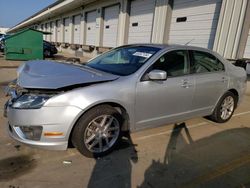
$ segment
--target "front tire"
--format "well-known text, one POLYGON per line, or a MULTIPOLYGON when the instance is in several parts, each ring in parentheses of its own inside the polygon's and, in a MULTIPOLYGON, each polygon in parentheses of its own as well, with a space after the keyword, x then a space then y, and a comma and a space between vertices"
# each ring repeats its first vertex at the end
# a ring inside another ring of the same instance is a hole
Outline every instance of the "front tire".
POLYGON ((210 117, 210 119, 218 123, 223 123, 229 121, 231 118, 237 105, 237 96, 235 96, 232 92, 228 91, 222 96, 217 105, 213 113, 210 117))
POLYGON ((121 134, 121 127, 123 119, 121 115, 117 110, 112 107, 108 105, 102 105, 92 109, 87 112, 80 118, 75 127, 72 134, 72 142, 74 146, 78 149, 80 153, 87 157, 95 158, 103 156, 111 152, 120 140, 121 134))

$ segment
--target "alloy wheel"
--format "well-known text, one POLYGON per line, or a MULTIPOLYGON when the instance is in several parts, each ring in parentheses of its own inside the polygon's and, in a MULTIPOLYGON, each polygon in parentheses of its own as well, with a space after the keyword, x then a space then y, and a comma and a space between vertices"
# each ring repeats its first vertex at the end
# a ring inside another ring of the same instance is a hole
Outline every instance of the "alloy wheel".
POLYGON ((88 150, 95 153, 99 153, 107 151, 110 148, 114 145, 119 136, 120 130, 120 126, 118 121, 114 116, 110 115, 101 115, 92 120, 88 125, 85 131, 84 136, 84 143, 88 150))
POLYGON ((224 120, 226 120, 231 117, 232 114, 234 110, 234 98, 232 96, 228 96, 223 100, 220 111, 221 117, 224 120))

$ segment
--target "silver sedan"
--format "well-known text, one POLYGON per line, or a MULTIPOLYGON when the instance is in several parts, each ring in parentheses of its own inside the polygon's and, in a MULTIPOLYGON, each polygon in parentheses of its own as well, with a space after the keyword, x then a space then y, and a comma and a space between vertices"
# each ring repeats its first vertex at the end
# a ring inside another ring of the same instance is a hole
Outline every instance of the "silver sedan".
POLYGON ((231 64, 216 53, 206 49, 188 46, 170 45, 137 44, 118 47, 91 60, 85 65, 76 65, 46 61, 30 61, 19 67, 17 81, 9 85, 8 92, 11 97, 5 106, 5 113, 8 119, 8 127, 10 135, 16 140, 29 145, 50 149, 65 150, 71 142, 86 157, 97 157, 109 153, 118 143, 123 131, 133 131, 182 121, 198 116, 208 116, 212 120, 219 123, 227 122, 232 116, 235 109, 241 100, 246 88, 246 72, 242 69, 231 64))

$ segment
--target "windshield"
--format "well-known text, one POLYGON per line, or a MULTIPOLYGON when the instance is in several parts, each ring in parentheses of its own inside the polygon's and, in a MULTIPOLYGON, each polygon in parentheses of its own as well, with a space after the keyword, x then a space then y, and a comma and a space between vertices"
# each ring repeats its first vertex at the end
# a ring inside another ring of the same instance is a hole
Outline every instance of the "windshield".
POLYGON ((117 48, 110 51, 104 54, 99 56, 92 60, 88 62, 87 66, 103 71, 117 75, 124 76, 130 75, 131 74, 135 72, 151 57, 157 52, 160 50, 159 48, 143 46, 127 46, 125 47, 117 48))

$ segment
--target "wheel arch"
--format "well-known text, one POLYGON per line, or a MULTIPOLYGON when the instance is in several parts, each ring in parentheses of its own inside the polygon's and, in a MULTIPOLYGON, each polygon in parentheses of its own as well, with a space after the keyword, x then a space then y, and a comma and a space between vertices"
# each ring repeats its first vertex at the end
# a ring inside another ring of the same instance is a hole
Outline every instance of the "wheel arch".
POLYGON ((232 93, 236 96, 237 101, 236 104, 236 108, 239 100, 239 94, 237 90, 233 88, 226 90, 218 99, 216 102, 216 103, 213 108, 211 112, 212 114, 219 103, 221 99, 227 92, 231 92, 232 93))
POLYGON ((129 131, 130 127, 129 126, 129 114, 127 112, 126 108, 120 104, 116 102, 103 102, 101 103, 96 104, 92 106, 91 106, 85 110, 81 112, 78 116, 70 129, 70 133, 68 137, 68 146, 73 146, 72 141, 71 143, 72 135, 73 131, 75 126, 80 119, 85 114, 90 110, 99 106, 109 105, 110 106, 116 109, 121 115, 124 119, 124 121, 122 125, 122 131, 129 131))
POLYGON ((237 107, 239 99, 239 94, 237 90, 232 88, 232 89, 227 90, 232 93, 236 96, 237 101, 236 102, 236 107, 237 107))

